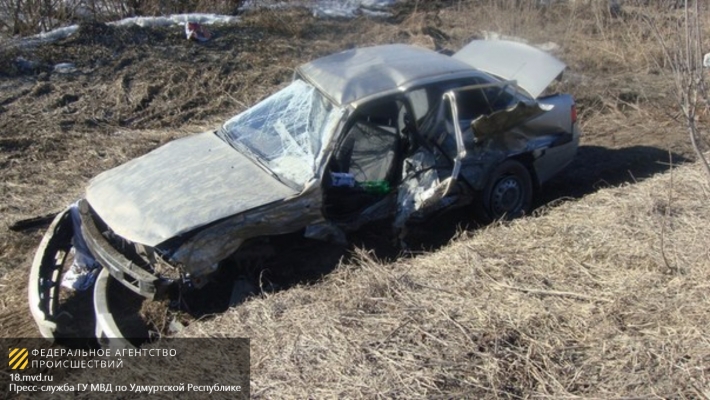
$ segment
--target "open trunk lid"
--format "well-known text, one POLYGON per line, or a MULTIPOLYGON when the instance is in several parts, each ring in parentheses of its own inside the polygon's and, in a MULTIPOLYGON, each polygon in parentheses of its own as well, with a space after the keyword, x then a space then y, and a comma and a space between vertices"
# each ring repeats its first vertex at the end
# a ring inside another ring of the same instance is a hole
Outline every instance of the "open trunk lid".
POLYGON ((517 42, 501 40, 474 40, 453 55, 454 58, 464 62, 479 70, 492 74, 506 80, 516 80, 518 86, 524 90, 534 98, 538 97, 561 73, 567 67, 564 63, 548 53, 529 45, 517 42))

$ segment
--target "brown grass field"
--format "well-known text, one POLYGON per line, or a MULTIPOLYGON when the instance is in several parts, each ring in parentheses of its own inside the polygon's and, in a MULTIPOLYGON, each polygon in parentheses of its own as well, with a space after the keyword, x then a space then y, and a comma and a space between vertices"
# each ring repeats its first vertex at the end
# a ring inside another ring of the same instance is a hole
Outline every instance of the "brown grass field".
MULTIPOLYGON (((212 28, 216 38, 202 45, 184 40, 182 28, 118 28, 84 23, 77 34, 56 43, 23 49, 0 41, 0 337, 37 336, 26 301, 28 266, 44 231, 12 232, 6 227, 19 220, 58 211, 79 197, 89 178, 180 136, 210 128, 288 82, 295 66, 316 57, 356 46, 401 42, 454 50, 488 30, 524 38, 531 43, 558 43, 557 55, 570 67, 554 90, 572 93, 577 99, 584 136, 578 157, 568 170, 545 187, 534 215, 508 223, 466 230, 459 214, 420 227, 422 252, 382 257, 374 245, 360 244, 319 279, 304 281, 276 293, 265 293, 217 315, 191 321, 181 336, 251 337, 251 395, 256 398, 403 398, 710 399, 710 181, 696 161, 679 114, 668 62, 659 44, 658 35, 672 45, 678 35, 681 10, 627 3, 622 15, 611 16, 604 1, 588 0, 540 8, 513 1, 411 1, 398 3, 390 19, 318 20, 306 11, 261 11, 245 14, 238 26, 212 28), (72 61, 79 71, 71 75, 52 72, 53 64, 72 61), (23 71, 12 62, 18 57, 37 62, 34 71, 23 71)), ((703 8, 704 36, 710 35, 710 12, 703 8)))

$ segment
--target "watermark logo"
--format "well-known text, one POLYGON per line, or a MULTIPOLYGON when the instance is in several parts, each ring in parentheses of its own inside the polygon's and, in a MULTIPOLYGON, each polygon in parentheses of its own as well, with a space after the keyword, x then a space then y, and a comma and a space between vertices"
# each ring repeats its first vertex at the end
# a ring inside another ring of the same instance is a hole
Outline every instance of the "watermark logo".
POLYGON ((11 369, 16 370, 22 370, 27 367, 29 362, 28 357, 28 350, 25 348, 13 348, 9 350, 9 365, 11 369))

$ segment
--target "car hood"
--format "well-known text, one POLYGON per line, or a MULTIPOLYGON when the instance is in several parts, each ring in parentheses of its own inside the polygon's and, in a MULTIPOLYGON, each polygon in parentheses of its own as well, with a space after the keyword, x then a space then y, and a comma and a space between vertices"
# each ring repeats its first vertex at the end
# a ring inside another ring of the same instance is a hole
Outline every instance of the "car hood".
POLYGON ((217 220, 295 195, 296 191, 281 183, 249 159, 226 143, 211 131, 173 141, 145 155, 99 175, 90 182, 86 198, 96 213, 115 233, 128 240, 150 246, 155 246, 166 240, 217 220))
POLYGON ((539 49, 523 43, 503 40, 473 40, 452 56, 454 58, 464 62, 479 70, 495 75, 506 80, 516 80, 518 86, 523 89, 534 98, 538 97, 562 72, 567 67, 564 63, 553 56, 539 49))

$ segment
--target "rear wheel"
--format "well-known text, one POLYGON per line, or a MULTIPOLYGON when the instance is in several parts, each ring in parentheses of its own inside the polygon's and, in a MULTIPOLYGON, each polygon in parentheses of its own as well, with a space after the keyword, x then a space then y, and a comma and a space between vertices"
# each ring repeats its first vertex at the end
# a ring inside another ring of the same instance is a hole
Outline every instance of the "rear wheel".
POLYGON ((533 190, 531 177, 527 168, 519 162, 514 160, 506 160, 497 167, 493 171, 487 184, 482 194, 482 199, 483 217, 488 221, 517 218, 530 212, 532 201, 532 194, 533 190))

